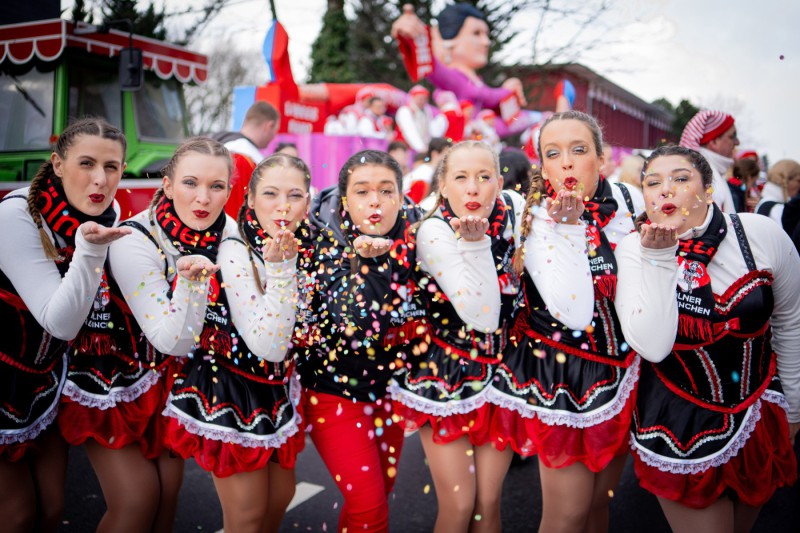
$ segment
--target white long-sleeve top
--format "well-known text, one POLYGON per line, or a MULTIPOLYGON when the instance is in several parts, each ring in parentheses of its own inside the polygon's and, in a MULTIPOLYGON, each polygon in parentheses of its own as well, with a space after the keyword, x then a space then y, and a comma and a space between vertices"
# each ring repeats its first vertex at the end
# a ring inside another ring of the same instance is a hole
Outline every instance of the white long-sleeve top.
MULTIPOLYGON (((112 275, 119 286, 136 320, 150 343, 159 351, 167 355, 186 356, 192 349, 203 328, 209 287, 209 278, 202 281, 190 281, 177 274, 176 262, 181 256, 158 225, 151 226, 148 211, 144 211, 131 218, 149 231, 155 228, 154 237, 160 245, 160 251, 147 236, 136 230, 113 243, 109 253, 112 275), (172 297, 168 297, 173 274, 179 276, 172 297), (165 260, 168 275, 169 279, 165 275, 165 260)), ((235 222, 228 216, 223 234, 223 239, 235 230, 235 222)))
POLYGON ((555 318, 569 328, 575 330, 584 330, 592 321, 594 310, 594 287, 589 262, 586 238, 586 223, 582 221, 575 225, 555 223, 549 215, 547 208, 551 201, 547 198, 542 206, 535 206, 530 210, 533 217, 531 228, 525 242, 524 266, 546 305, 549 313, 555 318))
MULTIPOLYGON (((634 233, 623 240, 616 250, 619 271, 615 305, 626 341, 644 358, 657 363, 671 353, 678 331, 678 312, 676 289, 679 269, 676 257, 677 246, 658 250, 641 247, 639 233, 634 233)), ((772 286, 774 306, 770 321, 773 335, 772 346, 777 355, 778 371, 785 394, 790 406, 789 422, 800 422, 800 259, 789 237, 767 217, 744 213, 739 215, 758 269, 771 272, 774 278, 772 286)), ((721 295, 736 281, 748 272, 740 247, 728 215, 724 215, 728 224, 728 232, 707 268, 713 292, 721 295)), ((711 220, 711 209, 704 222, 696 230, 703 232, 711 220)), ((690 230, 679 238, 689 238, 690 230)))
MULTIPOLYGON (((471 242, 458 238, 448 223, 438 216, 423 221, 417 233, 417 259, 422 269, 434 278, 463 322, 472 329, 484 332, 493 332, 498 329, 501 309, 500 290, 497 271, 491 251, 491 238, 485 235, 479 241, 471 242)), ((523 214, 524 202, 521 196, 513 191, 503 191, 512 198, 515 220, 513 227, 509 224, 505 229, 503 237, 509 239, 513 234, 515 242, 519 242, 519 229, 523 214)))
MULTIPOLYGON (((84 237, 80 226, 76 231, 75 250, 67 272, 63 278, 53 260, 46 257, 38 230, 27 208, 28 187, 12 192, 0 205, 0 269, 8 277, 18 294, 42 328, 55 338, 69 341, 75 338, 87 317, 100 284, 104 264, 109 244, 90 244, 84 237)), ((53 234, 43 219, 42 225, 51 241, 53 234)), ((115 201, 114 206, 118 220, 119 208, 115 201)), ((59 237, 56 247, 65 246, 59 237)))
MULTIPOLYGON (((257 259, 253 262, 258 270, 259 282, 255 277, 251 260, 246 245, 239 240, 227 239, 220 245, 218 259, 233 324, 254 356, 273 362, 278 362, 284 359, 289 348, 296 316, 295 311, 297 302, 298 288, 296 277, 296 259, 279 263, 263 262, 257 259), (259 283, 266 290, 263 295, 259 289, 259 283)), ((241 239, 237 232, 237 239, 241 239)))

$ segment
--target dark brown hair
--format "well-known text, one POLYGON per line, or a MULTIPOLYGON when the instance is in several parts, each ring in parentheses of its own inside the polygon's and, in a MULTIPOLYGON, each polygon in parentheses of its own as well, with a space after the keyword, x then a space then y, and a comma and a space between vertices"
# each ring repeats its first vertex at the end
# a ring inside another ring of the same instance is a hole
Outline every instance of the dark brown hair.
MULTIPOLYGON (((99 137, 117 142, 121 145, 123 154, 123 162, 125 158, 127 144, 124 134, 117 128, 101 118, 93 117, 87 117, 71 123, 58 137, 53 150, 61 159, 66 159, 68 151, 78 137, 83 135, 99 137)), ((49 160, 42 164, 31 182, 27 199, 28 209, 38 229, 46 257, 53 260, 58 259, 59 255, 54 245, 43 229, 40 209, 37 204, 38 198, 48 178, 60 182, 61 178, 55 174, 52 162, 49 160)))
MULTIPOLYGON (((700 175, 703 186, 707 189, 712 186, 713 176, 713 172, 707 160, 697 151, 677 145, 664 145, 657 148, 645 159, 641 174, 640 181, 644 181, 643 180, 651 163, 660 157, 678 155, 686 158, 700 175)), ((639 231, 642 225, 647 221, 648 217, 646 210, 634 220, 634 224, 637 231, 639 231)))
MULTIPOLYGON (((339 173, 337 186, 340 198, 339 213, 340 217, 339 220, 340 224, 344 223, 342 216, 345 210, 346 194, 347 187, 352 172, 357 168, 365 166, 380 166, 388 169, 394 174, 399 193, 401 197, 400 202, 400 209, 402 210, 403 203, 402 190, 402 170, 396 160, 386 152, 375 150, 363 150, 351 156, 343 165, 339 173)), ((348 237, 348 243, 353 250, 353 256, 351 262, 351 273, 356 274, 359 270, 360 266, 359 257, 348 237)), ((346 237, 349 232, 345 231, 346 237)))

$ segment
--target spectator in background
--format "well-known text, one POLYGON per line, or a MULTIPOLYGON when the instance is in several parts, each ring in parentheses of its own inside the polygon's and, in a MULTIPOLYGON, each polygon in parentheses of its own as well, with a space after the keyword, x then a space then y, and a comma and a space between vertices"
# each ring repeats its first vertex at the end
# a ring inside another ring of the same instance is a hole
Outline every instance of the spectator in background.
POLYGON ((621 164, 616 170, 618 178, 614 185, 621 191, 628 209, 633 219, 645 211, 645 206, 644 199, 641 187, 641 174, 644 163, 644 159, 638 155, 630 155, 623 160, 621 164))
POLYGON ((412 164, 412 171, 416 169, 420 166, 426 163, 428 159, 428 153, 418 153, 413 157, 412 164))
POLYGON ((426 161, 403 178, 403 192, 417 204, 434 191, 432 187, 432 182, 436 167, 440 159, 453 144, 450 140, 442 138, 433 138, 429 144, 426 161))
POLYGON ((720 208, 724 212, 731 213, 736 211, 730 191, 726 184, 734 163, 734 151, 739 142, 733 116, 720 111, 710 110, 704 110, 699 112, 689 121, 685 127, 680 140, 680 146, 698 151, 710 164, 714 175, 712 182, 712 199, 720 208))
POLYGON ((402 141, 392 141, 387 148, 387 153, 397 161, 402 171, 402 175, 406 175, 409 171, 409 148, 407 144, 402 141))
POLYGON ((374 96, 367 99, 367 107, 362 116, 358 122, 357 133, 359 136, 366 137, 387 138, 390 132, 386 119, 386 112, 387 106, 382 97, 374 96))
POLYGON ((495 129, 497 115, 492 109, 483 109, 478 113, 476 117, 469 125, 471 140, 478 140, 487 144, 493 148, 498 154, 502 149, 502 145, 499 137, 495 129))
POLYGON ((612 145, 604 142, 603 147, 604 164, 601 166, 600 173, 606 177, 611 182, 617 182, 619 177, 619 170, 616 162, 613 156, 613 149, 612 145))
POLYGON ((503 189, 516 191, 524 197, 528 194, 532 177, 534 173, 532 167, 531 163, 526 154, 520 150, 506 148, 499 155, 500 171, 503 178, 503 189))
POLYGON ((736 161, 733 168, 733 176, 727 180, 728 184, 734 203, 737 212, 753 212, 759 200, 759 193, 755 185, 760 173, 760 169, 757 160, 749 158, 744 158, 736 161))
POLYGON ((299 157, 299 153, 297 147, 295 143, 287 142, 279 142, 274 151, 275 154, 280 153, 288 155, 297 158, 299 157))
POLYGON ((762 191, 761 199, 756 208, 756 213, 768 216, 780 224, 782 219, 784 204, 800 192, 800 162, 788 159, 784 159, 775 163, 767 172, 767 182, 762 191))
POLYGON ((212 135, 213 139, 224 144, 229 151, 247 156, 254 164, 258 164, 264 157, 260 151, 266 148, 276 135, 280 122, 280 116, 277 110, 270 104, 264 101, 257 101, 247 110, 243 124, 238 132, 227 131, 212 135))
POLYGON ((431 127, 434 119, 433 108, 429 104, 430 91, 421 85, 414 85, 409 92, 409 101, 398 109, 395 117, 399 139, 405 142, 415 151, 422 152, 426 150, 431 138, 431 127))

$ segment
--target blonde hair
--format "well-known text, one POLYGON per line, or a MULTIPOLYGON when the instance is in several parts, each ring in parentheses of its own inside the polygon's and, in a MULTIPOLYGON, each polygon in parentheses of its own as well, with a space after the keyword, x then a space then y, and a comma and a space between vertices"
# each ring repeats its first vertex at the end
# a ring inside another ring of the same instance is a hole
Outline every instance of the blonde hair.
MULTIPOLYGON (((176 150, 165 166, 161 170, 162 176, 168 177, 171 181, 177 166, 182 158, 191 152, 226 158, 228 173, 228 188, 231 189, 231 176, 233 169, 233 162, 232 157, 229 151, 222 143, 207 137, 192 137, 183 142, 176 150)), ((155 193, 149 207, 150 217, 151 218, 156 207, 164 196, 163 185, 155 193)))
POLYGON ((785 200, 788 200, 787 183, 791 177, 800 174, 800 164, 796 161, 788 159, 780 160, 770 167, 767 173, 767 180, 780 186, 783 190, 785 200))
POLYGON ((435 207, 428 212, 414 227, 418 227, 423 222, 436 214, 438 206, 442 204, 444 197, 441 192, 444 182, 444 177, 447 173, 450 156, 455 152, 462 149, 466 149, 479 148, 487 151, 491 154, 496 177, 502 177, 500 170, 499 156, 495 150, 488 144, 484 142, 475 140, 465 140, 454 145, 445 152, 438 164, 435 170, 432 182, 438 185, 436 197, 435 207))
POLYGON ((520 241, 517 245, 512 261, 513 269, 517 276, 521 275, 524 269, 525 242, 532 225, 532 216, 530 213, 531 208, 535 203, 539 203, 544 199, 546 192, 546 183, 542 175, 541 166, 537 166, 532 173, 530 186, 522 216, 520 223, 520 241))
POLYGON ((237 222, 240 233, 247 249, 250 258, 252 270, 261 294, 265 293, 260 277, 254 255, 254 251, 245 237, 245 233, 246 215, 248 207, 248 201, 251 196, 255 194, 256 186, 262 179, 267 168, 279 167, 287 169, 294 169, 300 171, 305 177, 304 183, 307 193, 310 189, 311 177, 309 168, 303 160, 285 153, 276 152, 263 160, 256 166, 252 173, 248 184, 247 193, 238 213, 237 222))

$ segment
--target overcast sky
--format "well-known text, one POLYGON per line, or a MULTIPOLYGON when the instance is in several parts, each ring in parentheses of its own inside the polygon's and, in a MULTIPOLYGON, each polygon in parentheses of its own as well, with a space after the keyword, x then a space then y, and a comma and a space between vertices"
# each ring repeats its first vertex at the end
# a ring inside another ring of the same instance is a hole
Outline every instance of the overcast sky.
MULTIPOLYGON (((617 0, 613 12, 605 19, 613 28, 610 40, 623 40, 623 44, 606 46, 592 51, 581 50, 578 61, 649 102, 663 96, 676 105, 683 97, 702 106, 720 109, 735 115, 742 147, 768 153, 772 162, 787 157, 800 160, 800 136, 793 128, 800 119, 800 41, 800 0, 617 0)), ((276 0, 278 16, 290 37, 290 52, 295 80, 304 81, 310 62, 310 47, 319 31, 327 0, 276 0)), ((224 34, 234 33, 239 47, 260 50, 271 16, 267 0, 235 0, 205 32, 207 46, 224 34)), ((529 13, 512 22, 516 28, 533 27, 537 22, 536 13, 529 13)), ((177 0, 160 0, 169 6, 186 4, 177 0)), ((546 34, 554 40, 559 31, 546 34)), ((524 53, 527 43, 516 46, 524 53)), ((64 0, 64 6, 71 5, 71 0, 64 0)), ((440 0, 436 8, 445 4, 440 0)))

